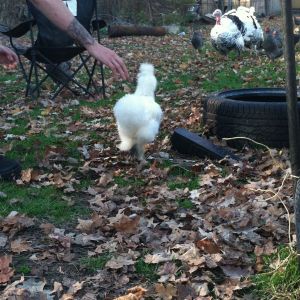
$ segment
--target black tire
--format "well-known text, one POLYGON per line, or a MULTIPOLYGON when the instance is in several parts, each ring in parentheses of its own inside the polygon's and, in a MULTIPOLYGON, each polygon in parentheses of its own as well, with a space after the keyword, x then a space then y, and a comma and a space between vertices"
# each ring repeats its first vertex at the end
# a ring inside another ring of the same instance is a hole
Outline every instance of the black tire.
MULTIPOLYGON (((246 137, 271 147, 277 148, 288 147, 289 143, 288 126, 287 114, 286 93, 284 89, 276 88, 256 88, 254 89, 247 89, 233 90, 211 95, 205 99, 204 104, 203 120, 205 125, 207 125, 210 134, 215 134, 218 138, 235 137, 246 137)), ((227 143, 231 146, 239 148, 247 144, 252 145, 246 140, 238 139, 227 143)), ((298 103, 298 109, 300 112, 300 103, 298 103)))

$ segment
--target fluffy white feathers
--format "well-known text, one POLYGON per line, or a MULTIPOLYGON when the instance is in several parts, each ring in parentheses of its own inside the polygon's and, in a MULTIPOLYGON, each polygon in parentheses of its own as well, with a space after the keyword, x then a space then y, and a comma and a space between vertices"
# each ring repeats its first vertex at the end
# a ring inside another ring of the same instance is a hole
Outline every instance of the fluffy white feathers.
POLYGON ((251 48, 253 44, 256 50, 257 46, 259 49, 262 45, 262 43, 264 38, 262 29, 254 14, 255 12, 255 8, 253 7, 248 8, 246 7, 241 6, 237 8, 237 10, 236 14, 240 20, 244 23, 245 28, 245 32, 243 35, 245 43, 246 46, 251 48))
POLYGON ((222 54, 227 54, 230 50, 235 49, 240 53, 244 48, 245 46, 249 48, 253 46, 257 49, 257 48, 261 48, 263 40, 263 32, 260 25, 257 20, 254 14, 256 9, 253 7, 248 8, 243 6, 241 6, 236 9, 237 10, 233 9, 222 15, 222 12, 218 9, 214 11, 213 15, 216 19, 216 25, 212 28, 211 33, 211 38, 212 44, 216 50, 217 50, 222 54))
POLYGON ((222 54, 227 55, 229 51, 235 49, 240 53, 244 48, 244 40, 241 32, 237 25, 229 18, 227 16, 222 16, 222 12, 218 9, 214 11, 213 15, 216 19, 216 25, 212 29, 210 33, 211 39, 212 44, 214 48, 222 54))
POLYGON ((118 146, 121 151, 125 151, 134 150, 136 155, 139 160, 144 160, 144 145, 154 141, 155 138, 158 133, 163 114, 161 108, 155 101, 155 93, 157 82, 154 72, 154 68, 152 64, 143 63, 140 67, 137 79, 137 86, 136 91, 132 94, 128 94, 118 100, 114 108, 114 114, 116 119, 119 135, 121 142, 118 146))

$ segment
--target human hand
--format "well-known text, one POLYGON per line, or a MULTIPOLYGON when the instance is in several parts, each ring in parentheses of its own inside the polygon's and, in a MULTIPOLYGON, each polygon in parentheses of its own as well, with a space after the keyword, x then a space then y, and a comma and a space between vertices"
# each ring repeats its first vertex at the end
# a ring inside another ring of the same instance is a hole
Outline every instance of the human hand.
POLYGON ((120 76, 123 80, 128 80, 129 76, 128 71, 123 61, 115 52, 110 49, 103 46, 97 43, 92 44, 86 47, 87 51, 97 60, 107 66, 112 70, 114 77, 120 76))
POLYGON ((16 67, 16 65, 18 61, 18 57, 15 52, 10 49, 9 48, 4 46, 0 46, 0 64, 3 64, 5 68, 11 69, 16 67))

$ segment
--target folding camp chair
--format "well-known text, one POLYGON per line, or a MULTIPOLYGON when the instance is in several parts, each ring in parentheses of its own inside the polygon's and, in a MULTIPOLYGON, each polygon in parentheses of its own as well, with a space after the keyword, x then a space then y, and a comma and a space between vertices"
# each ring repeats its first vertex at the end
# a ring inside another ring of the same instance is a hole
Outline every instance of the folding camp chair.
MULTIPOLYGON (((0 32, 6 35, 10 38, 11 45, 19 57, 20 66, 26 83, 26 96, 36 97, 40 95, 42 86, 49 77, 56 83, 51 99, 54 99, 65 87, 76 94, 78 88, 90 96, 95 97, 91 90, 92 86, 96 95, 101 91, 105 99, 105 94, 104 73, 102 64, 99 65, 100 69, 101 85, 99 89, 99 79, 97 82, 93 79, 96 77, 97 62, 94 58, 91 65, 88 64, 92 56, 85 54, 85 48, 75 45, 73 40, 64 32, 59 29, 54 25, 37 9, 27 0, 27 3, 30 19, 23 23, 12 29, 2 25, 0 27, 0 32), (28 32, 30 33, 31 44, 28 48, 17 45, 17 38, 23 37, 28 32), (85 70, 88 78, 84 84, 75 77, 81 70, 85 70), (68 70, 69 61, 79 56, 80 64, 68 70), (28 71, 23 61, 24 57, 31 63, 28 71), (37 31, 33 28, 37 24, 37 31)), ((78 21, 90 32, 97 32, 97 38, 100 43, 100 29, 106 27, 106 22, 98 18, 97 7, 97 0, 68 0, 64 2, 69 8, 78 21)))

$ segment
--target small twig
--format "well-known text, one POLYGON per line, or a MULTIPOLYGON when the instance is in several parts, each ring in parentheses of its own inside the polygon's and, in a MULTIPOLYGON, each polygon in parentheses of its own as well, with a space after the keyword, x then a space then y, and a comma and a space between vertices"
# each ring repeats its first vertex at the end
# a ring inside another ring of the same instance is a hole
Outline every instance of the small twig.
MULTIPOLYGON (((254 143, 255 144, 259 145, 263 147, 268 150, 269 153, 273 161, 276 162, 276 160, 272 153, 271 147, 270 149, 267 145, 266 145, 258 142, 250 138, 246 137, 232 137, 228 138, 221 138, 226 141, 230 140, 243 139, 244 139, 248 140, 254 143)), ((295 178, 299 179, 300 177, 292 174, 289 175, 293 178, 295 178)), ((280 169, 285 172, 287 171, 285 170, 284 170, 280 165, 280 169)))
POLYGON ((274 159, 274 157, 272 153, 271 148, 270 148, 266 145, 258 142, 250 138, 246 137, 232 137, 228 138, 221 138, 226 141, 230 140, 243 139, 248 140, 255 144, 259 145, 265 148, 269 151, 271 158, 274 159))
POLYGON ((272 199, 277 197, 280 201, 281 203, 284 207, 288 216, 288 234, 289 242, 290 246, 292 242, 291 235, 291 219, 289 211, 287 207, 280 196, 279 195, 280 192, 283 188, 285 182, 290 175, 291 177, 291 174, 287 171, 286 171, 283 179, 276 193, 274 191, 267 189, 269 190, 257 189, 251 189, 249 190, 262 192, 269 193, 273 193, 274 195, 264 200, 264 201, 268 201, 272 199))

